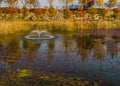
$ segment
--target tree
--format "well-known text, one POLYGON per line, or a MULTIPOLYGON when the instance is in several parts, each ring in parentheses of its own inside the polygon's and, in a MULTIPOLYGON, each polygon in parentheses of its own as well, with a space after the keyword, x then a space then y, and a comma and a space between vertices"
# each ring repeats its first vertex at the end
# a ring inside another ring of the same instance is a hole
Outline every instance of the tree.
POLYGON ((116 5, 118 2, 118 0, 113 0, 114 5, 116 5))
POLYGON ((83 7, 79 7, 76 13, 76 16, 81 17, 83 17, 87 14, 86 13, 83 9, 83 7))
POLYGON ((45 14, 45 10, 41 8, 35 8, 34 11, 35 16, 40 17, 45 14))
POLYGON ((75 1, 76 0, 60 0, 60 2, 65 3, 66 9, 68 5, 68 4, 75 1))
POLYGON ((72 12, 68 7, 64 9, 64 17, 67 19, 71 17, 72 13, 72 12))
POLYGON ((94 45, 93 49, 94 51, 94 59, 102 61, 100 60, 103 60, 105 58, 105 54, 103 44, 102 45, 101 40, 97 40, 96 44, 95 42, 94 45))
POLYGON ((92 19, 97 12, 97 9, 93 7, 90 7, 87 11, 87 13, 91 14, 92 17, 92 19))
POLYGON ((82 4, 86 6, 90 7, 94 5, 95 0, 78 0, 80 4, 82 4))
POLYGON ((37 1, 39 0, 20 0, 24 7, 25 6, 28 4, 33 5, 33 6, 37 4, 37 6, 39 2, 37 1))
POLYGON ((51 7, 54 0, 47 0, 50 6, 51 7))
POLYGON ((27 7, 25 6, 23 6, 21 10, 21 12, 24 17, 27 16, 27 15, 29 11, 27 7))
POLYGON ((79 2, 80 3, 84 5, 87 5, 89 0, 78 0, 79 2))
POLYGON ((35 0, 37 1, 32 5, 35 7, 39 7, 40 5, 39 0, 35 0))
POLYGON ((103 18, 103 20, 107 12, 107 9, 103 8, 102 9, 97 11, 100 11, 98 13, 102 15, 103 18))
POLYGON ((116 5, 118 2, 118 0, 113 0, 114 5, 116 5))
POLYGON ((1 4, 3 0, 0 0, 0 6, 1 8, 1 4))
POLYGON ((29 4, 32 4, 36 2, 36 0, 27 0, 25 1, 29 4))
POLYGON ((118 2, 118 0, 109 0, 108 3, 108 7, 110 8, 115 6, 118 2))
POLYGON ((6 14, 8 14, 12 17, 14 17, 14 15, 18 13, 18 9, 14 7, 7 7, 9 8, 5 8, 2 12, 6 14))
POLYGON ((6 1, 4 0, 0 0, 0 6, 1 8, 1 3, 6 1))
POLYGON ((13 6, 15 2, 18 2, 18 0, 6 0, 7 2, 7 4, 8 2, 10 6, 13 6))
POLYGON ((97 0, 97 4, 100 6, 102 6, 104 2, 103 0, 97 0))
POLYGON ((25 5, 26 7, 27 2, 26 4, 26 0, 20 0, 20 1, 24 7, 25 5))
POLYGON ((52 6, 48 8, 46 12, 47 14, 50 18, 54 17, 57 13, 56 9, 52 6))
POLYGON ((36 0, 26 0, 26 3, 30 5, 30 6, 33 5, 34 7, 34 4, 38 1, 36 0))
POLYGON ((113 10, 114 12, 114 17, 118 19, 120 18, 120 8, 117 8, 113 10))

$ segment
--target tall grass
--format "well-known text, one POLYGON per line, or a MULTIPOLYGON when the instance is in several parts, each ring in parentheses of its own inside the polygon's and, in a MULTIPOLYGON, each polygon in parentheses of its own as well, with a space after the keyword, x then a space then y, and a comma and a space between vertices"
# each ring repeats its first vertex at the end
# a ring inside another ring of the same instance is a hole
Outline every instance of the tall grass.
POLYGON ((0 21, 0 35, 6 35, 21 32, 19 31, 24 31, 37 30, 37 29, 41 30, 56 31, 76 31, 86 29, 110 29, 119 28, 120 26, 120 21, 101 21, 103 20, 95 21, 69 21, 65 20, 67 21, 43 21, 45 22, 39 21, 0 21))

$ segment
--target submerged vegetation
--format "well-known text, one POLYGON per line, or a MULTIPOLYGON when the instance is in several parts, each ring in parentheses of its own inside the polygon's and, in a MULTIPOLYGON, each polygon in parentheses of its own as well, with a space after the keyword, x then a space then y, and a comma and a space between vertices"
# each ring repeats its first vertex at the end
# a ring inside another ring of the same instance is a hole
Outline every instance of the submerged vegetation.
POLYGON ((13 72, 10 72, 6 75, 1 76, 0 79, 0 86, 47 86, 45 85, 50 86, 54 86, 52 85, 61 86, 67 86, 65 85, 69 86, 67 85, 72 86, 74 85, 79 86, 97 86, 99 85, 95 82, 96 83, 91 83, 90 81, 86 80, 83 78, 78 78, 80 77, 76 78, 72 77, 63 75, 61 76, 57 74, 44 74, 40 73, 42 74, 39 73, 33 74, 32 71, 24 69, 22 70, 18 69, 13 72))

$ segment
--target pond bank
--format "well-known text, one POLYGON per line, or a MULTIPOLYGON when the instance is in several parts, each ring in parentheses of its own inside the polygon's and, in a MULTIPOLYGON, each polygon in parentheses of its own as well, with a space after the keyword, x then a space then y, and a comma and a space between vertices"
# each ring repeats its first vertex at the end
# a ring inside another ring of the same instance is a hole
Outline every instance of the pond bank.
POLYGON ((0 77, 0 86, 19 86, 17 85, 22 86, 54 86, 52 85, 57 86, 67 86, 65 85, 70 86, 74 86, 72 85, 79 86, 97 86, 99 85, 95 82, 93 83, 83 78, 77 77, 79 78, 76 78, 68 76, 61 75, 61 76, 57 74, 47 74, 43 73, 45 74, 38 72, 40 73, 32 74, 32 71, 28 70, 24 70, 26 69, 22 70, 19 69, 13 72, 9 72, 9 74, 8 75, 4 75, 0 77))
POLYGON ((96 29, 94 30, 99 29, 114 29, 118 28, 116 29, 120 28, 120 21, 101 21, 103 20, 95 21, 69 21, 65 20, 67 21, 43 21, 45 22, 37 21, 0 21, 0 35, 4 35, 13 34, 20 32, 23 32, 33 30, 39 29, 40 30, 56 31, 76 31, 90 29, 92 30, 93 28, 93 30, 96 29))

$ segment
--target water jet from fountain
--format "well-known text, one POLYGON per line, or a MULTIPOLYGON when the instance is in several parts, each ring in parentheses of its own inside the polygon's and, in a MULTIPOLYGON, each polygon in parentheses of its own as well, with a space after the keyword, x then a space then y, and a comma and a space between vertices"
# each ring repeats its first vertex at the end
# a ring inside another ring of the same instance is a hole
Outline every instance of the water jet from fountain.
POLYGON ((35 30, 31 31, 28 35, 25 36, 26 39, 34 40, 43 39, 52 39, 56 37, 52 35, 47 31, 43 30, 39 31, 41 30, 35 30))

